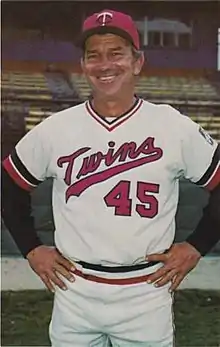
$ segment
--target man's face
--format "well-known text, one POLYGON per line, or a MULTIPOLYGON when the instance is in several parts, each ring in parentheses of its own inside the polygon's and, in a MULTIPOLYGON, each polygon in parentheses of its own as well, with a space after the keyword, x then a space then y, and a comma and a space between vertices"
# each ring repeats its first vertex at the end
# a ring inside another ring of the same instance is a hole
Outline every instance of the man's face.
POLYGON ((143 62, 143 56, 137 59, 133 55, 131 45, 125 40, 119 36, 112 34, 107 34, 103 35, 94 35, 87 39, 85 47, 84 59, 81 61, 83 71, 92 89, 94 94, 108 98, 114 98, 115 96, 124 95, 129 91, 134 89, 135 79, 135 75, 139 75, 143 62))

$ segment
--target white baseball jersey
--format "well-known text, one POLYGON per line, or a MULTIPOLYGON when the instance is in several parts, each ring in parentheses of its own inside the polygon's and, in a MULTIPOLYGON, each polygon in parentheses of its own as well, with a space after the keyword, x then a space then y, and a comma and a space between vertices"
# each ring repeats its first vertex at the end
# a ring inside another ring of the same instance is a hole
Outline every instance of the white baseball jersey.
POLYGON ((49 177, 53 178, 53 196, 52 200, 55 226, 55 244, 64 256, 73 260, 79 260, 106 265, 129 265, 143 262, 147 254, 163 251, 171 246, 175 232, 175 217, 178 200, 178 183, 180 178, 184 177, 199 185, 212 187, 219 172, 219 163, 217 159, 217 143, 197 124, 168 105, 156 105, 138 98, 135 104, 126 114, 110 122, 96 113, 89 101, 53 115, 31 130, 17 145, 14 153, 8 158, 7 170, 24 189, 30 189, 49 177))

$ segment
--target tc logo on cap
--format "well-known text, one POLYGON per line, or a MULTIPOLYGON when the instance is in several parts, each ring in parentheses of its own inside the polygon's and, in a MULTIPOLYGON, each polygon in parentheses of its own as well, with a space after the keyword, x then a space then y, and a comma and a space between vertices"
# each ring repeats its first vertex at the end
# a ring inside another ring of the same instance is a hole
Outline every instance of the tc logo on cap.
POLYGON ((103 12, 97 15, 97 22, 103 26, 104 26, 112 21, 113 15, 112 13, 108 12, 103 12))

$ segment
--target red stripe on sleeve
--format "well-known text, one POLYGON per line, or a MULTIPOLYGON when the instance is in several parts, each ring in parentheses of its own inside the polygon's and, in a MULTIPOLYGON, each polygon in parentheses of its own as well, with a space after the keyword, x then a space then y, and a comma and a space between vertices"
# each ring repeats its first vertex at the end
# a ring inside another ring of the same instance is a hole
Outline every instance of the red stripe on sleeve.
POLYGON ((209 182, 205 187, 207 189, 210 191, 211 191, 220 184, 220 167, 219 167, 212 178, 209 182))
POLYGON ((34 187, 28 184, 16 171, 10 161, 9 157, 7 157, 3 162, 3 166, 10 176, 16 183, 18 185, 23 189, 29 191, 31 191, 34 187))

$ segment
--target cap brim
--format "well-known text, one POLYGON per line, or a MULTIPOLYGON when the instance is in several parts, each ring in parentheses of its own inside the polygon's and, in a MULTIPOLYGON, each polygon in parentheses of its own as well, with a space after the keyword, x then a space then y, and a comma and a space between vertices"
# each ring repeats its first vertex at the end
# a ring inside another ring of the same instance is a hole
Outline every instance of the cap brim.
POLYGON ((134 45, 133 41, 130 35, 125 31, 119 28, 108 26, 101 26, 97 27, 84 31, 78 40, 76 44, 81 48, 84 49, 85 43, 87 39, 93 35, 98 34, 103 35, 109 33, 111 33, 119 36, 123 38, 129 42, 133 45, 134 45))

